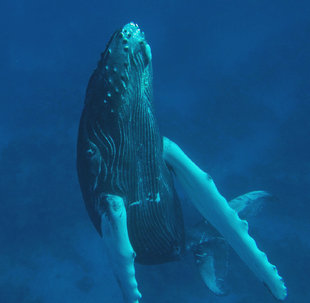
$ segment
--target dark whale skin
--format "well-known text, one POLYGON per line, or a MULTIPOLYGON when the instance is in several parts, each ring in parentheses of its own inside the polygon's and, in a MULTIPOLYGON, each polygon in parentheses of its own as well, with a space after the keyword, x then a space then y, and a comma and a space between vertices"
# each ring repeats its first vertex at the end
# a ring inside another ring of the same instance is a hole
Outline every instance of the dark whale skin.
POLYGON ((150 48, 137 25, 130 23, 114 33, 89 81, 79 129, 77 149, 77 166, 80 185, 86 208, 92 221, 101 236, 101 217, 106 211, 106 195, 111 194, 121 196, 124 200, 127 213, 127 224, 130 241, 136 253, 136 261, 143 264, 158 264, 178 259, 184 248, 184 227, 181 206, 174 188, 172 176, 163 158, 163 143, 154 114, 152 84, 152 65, 150 48))

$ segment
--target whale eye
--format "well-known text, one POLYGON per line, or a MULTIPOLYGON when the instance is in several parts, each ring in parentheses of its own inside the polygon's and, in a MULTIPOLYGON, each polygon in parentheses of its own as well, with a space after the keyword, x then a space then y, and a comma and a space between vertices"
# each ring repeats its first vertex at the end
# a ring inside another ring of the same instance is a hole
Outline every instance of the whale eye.
POLYGON ((95 152, 95 150, 91 148, 90 148, 86 151, 86 155, 88 158, 92 158, 94 156, 95 152))

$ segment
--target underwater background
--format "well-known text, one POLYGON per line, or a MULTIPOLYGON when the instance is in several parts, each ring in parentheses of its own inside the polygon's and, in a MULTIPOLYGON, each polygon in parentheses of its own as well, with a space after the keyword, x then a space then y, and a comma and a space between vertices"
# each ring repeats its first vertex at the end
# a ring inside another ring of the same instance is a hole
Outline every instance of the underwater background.
MULTIPOLYGON (((0 5, 0 54, 1 58, 0 79, 1 94, 0 133, 0 303, 109 302, 122 303, 121 293, 109 265, 102 242, 89 219, 82 200, 76 172, 76 143, 78 126, 88 80, 113 31, 131 21, 139 24, 152 48, 154 79, 154 104, 161 133, 175 141, 199 166, 211 175, 220 191, 228 200, 252 190, 266 190, 275 196, 257 216, 249 220, 250 232, 284 279, 288 290, 287 302, 310 302, 310 199, 310 1, 278 1, 256 0, 216 1, 134 0, 130 1, 68 0, 1 0, 0 5)), ((231 303, 260 302, 269 303, 277 302, 231 249, 230 264, 227 281, 230 291, 226 297, 216 297, 203 284, 191 256, 185 256, 182 261, 156 266, 136 266, 138 284, 145 303, 231 303)), ((193 224, 197 215, 180 191, 188 224, 193 224)))

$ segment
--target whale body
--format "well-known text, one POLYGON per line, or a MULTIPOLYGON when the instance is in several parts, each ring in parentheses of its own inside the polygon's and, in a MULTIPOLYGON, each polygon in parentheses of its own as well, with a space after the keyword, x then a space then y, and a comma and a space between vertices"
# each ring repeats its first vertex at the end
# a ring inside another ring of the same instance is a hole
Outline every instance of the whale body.
POLYGON ((87 90, 85 103, 80 123, 77 150, 77 163, 80 185, 87 210, 97 230, 101 235, 101 216, 105 212, 104 197, 107 193, 123 197, 127 213, 128 231, 130 240, 136 255, 136 261, 145 264, 152 264, 161 263, 178 259, 184 248, 184 231, 181 207, 173 185, 172 176, 162 156, 163 152, 163 140, 159 133, 153 107, 151 50, 139 28, 132 22, 114 33, 101 57, 97 67, 90 79, 87 90))
POLYGON ((77 166, 80 185, 86 208, 95 227, 104 240, 114 273, 120 286, 126 303, 138 303, 141 297, 135 275, 134 261, 144 264, 158 264, 179 259, 185 249, 185 236, 183 218, 180 202, 174 188, 172 172, 176 177, 194 205, 209 225, 216 229, 215 237, 208 243, 200 241, 199 245, 192 245, 195 259, 201 276, 206 285, 216 294, 223 294, 222 281, 226 271, 221 269, 219 277, 215 274, 221 267, 220 255, 226 256, 225 247, 227 242, 260 280, 266 285, 277 299, 284 300, 287 294, 286 287, 275 266, 270 263, 265 253, 260 250, 248 231, 248 222, 238 215, 242 213, 250 213, 248 206, 267 194, 262 191, 257 191, 238 197, 229 203, 218 191, 211 177, 197 166, 182 150, 177 144, 160 135, 153 109, 152 74, 152 60, 151 49, 139 27, 133 22, 114 32, 89 81, 79 129, 77 149, 77 166))

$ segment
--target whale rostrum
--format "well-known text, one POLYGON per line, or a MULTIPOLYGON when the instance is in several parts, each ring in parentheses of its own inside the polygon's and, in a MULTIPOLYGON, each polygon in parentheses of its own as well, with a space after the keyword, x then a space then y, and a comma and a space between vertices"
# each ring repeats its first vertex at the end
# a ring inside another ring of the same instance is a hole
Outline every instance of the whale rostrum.
MULTIPOLYGON (((207 221, 214 226, 217 230, 239 255, 259 279, 267 285, 276 298, 283 300, 286 296, 286 288, 275 267, 270 264, 265 254, 258 249, 254 240, 249 236, 247 220, 240 220, 237 213, 218 192, 211 178, 196 166, 175 143, 160 135, 153 107, 152 74, 152 58, 151 49, 139 27, 133 23, 129 23, 114 33, 107 45, 89 81, 86 93, 84 108, 80 120, 77 148, 77 167, 80 186, 87 211, 96 229, 106 243, 107 252, 126 303, 138 303, 141 297, 135 276, 134 262, 145 264, 157 264, 180 259, 185 250, 185 233, 181 205, 174 187, 173 172, 196 207, 207 221)), ((206 274, 207 263, 199 267, 208 287, 219 292, 217 285, 211 287, 212 274, 206 274)), ((238 199, 232 205, 240 210, 244 208, 242 204, 246 199, 238 199)), ((211 258, 200 258, 199 262, 210 262, 211 258)), ((213 248, 211 243, 205 246, 208 251, 213 248)), ((222 241, 213 241, 219 246, 222 241)), ((251 198, 261 195, 255 193, 251 198)))

